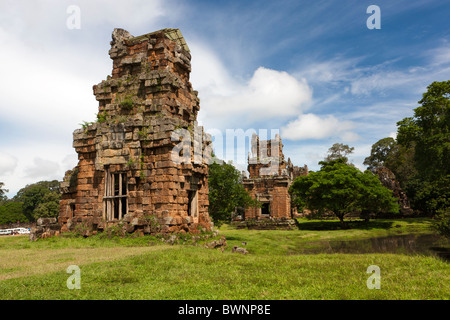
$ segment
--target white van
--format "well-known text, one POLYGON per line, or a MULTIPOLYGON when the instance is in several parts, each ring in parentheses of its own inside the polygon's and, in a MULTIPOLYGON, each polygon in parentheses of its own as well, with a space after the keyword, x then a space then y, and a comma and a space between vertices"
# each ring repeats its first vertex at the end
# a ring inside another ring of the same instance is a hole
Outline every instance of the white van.
POLYGON ((17 233, 20 234, 29 234, 30 232, 30 230, 25 228, 16 228, 17 233))
POLYGON ((0 235, 10 235, 12 233, 11 229, 0 229, 0 235))
POLYGON ((22 228, 16 228, 10 229, 13 234, 28 234, 30 233, 29 229, 24 228, 20 227, 22 228))

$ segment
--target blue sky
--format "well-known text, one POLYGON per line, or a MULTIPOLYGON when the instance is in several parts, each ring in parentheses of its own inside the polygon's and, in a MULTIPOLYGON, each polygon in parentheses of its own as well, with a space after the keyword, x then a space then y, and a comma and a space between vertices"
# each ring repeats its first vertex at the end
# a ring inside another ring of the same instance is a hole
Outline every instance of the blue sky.
MULTIPOLYGON (((12 197, 24 185, 41 180, 62 179, 64 172, 76 165, 76 154, 72 147, 72 133, 84 121, 94 121, 98 106, 91 88, 111 73, 112 63, 108 55, 112 30, 120 26, 136 36, 164 28, 180 28, 191 50, 192 58, 191 82, 201 98, 199 122, 208 130, 244 129, 269 129, 280 133, 284 146, 284 153, 294 164, 316 169, 331 145, 337 141, 356 147, 350 161, 363 170, 362 161, 369 155, 371 145, 382 138, 395 135, 397 121, 411 114, 430 82, 450 79, 450 2, 434 0, 422 1, 302 1, 139 1, 85 1, 15 1, 5 0, 0 5, 0 178, 12 197), (370 5, 377 5, 381 10, 381 29, 369 30, 365 24, 370 15, 365 12, 370 5), (67 9, 71 4, 80 7, 80 29, 67 29, 67 9)), ((238 159, 231 154, 240 169, 245 169, 245 159, 238 159)))

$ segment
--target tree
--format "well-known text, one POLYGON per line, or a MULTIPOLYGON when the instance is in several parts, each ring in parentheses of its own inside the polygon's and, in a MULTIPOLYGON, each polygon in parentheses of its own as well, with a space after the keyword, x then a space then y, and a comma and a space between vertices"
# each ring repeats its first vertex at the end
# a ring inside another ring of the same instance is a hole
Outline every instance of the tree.
POLYGON ((332 147, 330 147, 328 151, 328 155, 326 156, 325 161, 330 161, 345 158, 347 162, 347 155, 353 153, 354 149, 354 147, 350 147, 347 145, 339 143, 335 143, 332 147))
POLYGON ((439 210, 437 214, 434 218, 432 225, 433 229, 436 231, 440 234, 448 238, 450 238, 450 208, 447 207, 446 209, 439 210))
POLYGON ((0 206, 0 225, 12 223, 16 223, 18 221, 23 222, 27 222, 29 221, 25 215, 23 213, 22 203, 20 202, 8 202, 1 205, 0 206))
MULTIPOLYGON (((35 215, 35 211, 38 207, 38 206, 47 202, 55 202, 57 197, 59 203, 60 193, 59 189, 61 184, 56 180, 51 181, 41 181, 27 186, 19 190, 15 197, 13 199, 14 202, 23 202, 23 210, 24 214, 30 221, 34 221, 36 219, 35 215), (50 193, 54 194, 51 196, 45 196, 50 193)), ((37 218, 41 214, 49 214, 50 206, 54 208, 54 204, 46 204, 46 209, 42 208, 36 214, 37 218)), ((50 211, 57 215, 55 209, 50 211)))
POLYGON ((434 82, 427 87, 427 91, 419 102, 420 106, 414 109, 414 116, 405 118, 397 123, 398 128, 397 143, 407 150, 412 151, 414 168, 416 173, 407 180, 405 189, 413 206, 426 213, 433 214, 441 210, 446 210, 449 206, 448 200, 450 195, 450 85, 450 81, 434 82))
POLYGON ((370 156, 365 158, 363 164, 368 166, 369 171, 378 167, 385 166, 386 161, 387 161, 397 144, 395 140, 391 137, 381 139, 372 145, 371 152, 370 156))
POLYGON ((422 105, 414 109, 414 117, 405 118, 397 123, 398 127, 398 133, 397 137, 398 141, 401 145, 408 146, 415 143, 415 157, 416 167, 420 175, 428 180, 439 179, 441 176, 450 174, 450 80, 441 82, 434 82, 427 87, 427 92, 423 94, 423 98, 418 102, 422 105))
POLYGON ((241 182, 242 182, 241 173, 231 164, 223 163, 222 165, 216 162, 209 165, 209 213, 216 225, 220 225, 225 222, 230 221, 232 215, 237 207, 257 206, 257 201, 251 198, 250 194, 245 190, 241 182))
POLYGON ((290 188, 294 203, 299 207, 305 207, 311 210, 317 210, 320 214, 330 210, 341 222, 343 228, 347 226, 344 220, 346 214, 354 212, 370 211, 374 212, 383 211, 398 213, 399 209, 398 205, 390 190, 384 187, 376 176, 368 171, 363 173, 353 166, 346 163, 346 157, 334 160, 318 162, 321 166, 320 171, 310 173, 309 175, 296 178, 290 188))
POLYGON ((57 217, 59 214, 59 207, 60 207, 59 203, 61 198, 60 194, 55 191, 51 191, 51 192, 45 194, 42 200, 42 203, 38 204, 36 208, 34 209, 33 214, 34 219, 37 219, 43 217, 57 217))
POLYGON ((9 190, 2 188, 4 187, 4 183, 2 182, 0 182, 0 204, 7 200, 7 198, 5 194, 5 193, 9 192, 9 190))

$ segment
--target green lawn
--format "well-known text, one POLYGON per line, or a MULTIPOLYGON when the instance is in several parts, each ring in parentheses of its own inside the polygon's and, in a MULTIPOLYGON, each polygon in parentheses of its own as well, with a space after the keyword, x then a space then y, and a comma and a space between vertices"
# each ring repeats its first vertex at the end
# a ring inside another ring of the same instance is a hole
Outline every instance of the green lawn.
POLYGON ((86 238, 53 238, 30 243, 26 237, 0 237, 0 299, 288 299, 292 300, 305 299, 450 299, 450 271, 448 263, 432 256, 391 254, 294 254, 293 248, 305 246, 314 241, 326 239, 356 239, 402 233, 429 233, 429 219, 405 220, 381 220, 368 225, 360 224, 349 230, 342 230, 333 227, 333 221, 325 222, 320 231, 320 221, 301 221, 302 230, 282 231, 235 230, 227 226, 221 228, 221 234, 227 236, 228 248, 224 251, 189 245, 169 245, 150 237, 107 240, 98 237, 86 238), (69 276, 65 269, 74 263, 81 268, 81 290, 69 290, 65 284, 69 276), (366 271, 370 265, 379 265, 381 273, 381 289, 369 290, 366 285, 369 275, 366 271), (230 252, 233 245, 240 245, 245 240, 249 254, 243 255, 230 252))

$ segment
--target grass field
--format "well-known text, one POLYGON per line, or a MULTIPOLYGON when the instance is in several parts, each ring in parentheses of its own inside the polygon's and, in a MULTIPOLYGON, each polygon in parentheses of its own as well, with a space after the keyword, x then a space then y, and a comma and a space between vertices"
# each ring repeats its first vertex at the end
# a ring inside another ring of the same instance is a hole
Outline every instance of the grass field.
POLYGON ((151 237, 116 239, 62 237, 29 242, 26 236, 0 238, 0 299, 259 299, 409 299, 450 299, 450 270, 449 263, 431 256, 396 254, 299 254, 299 249, 321 240, 354 240, 396 234, 429 233, 429 219, 405 219, 401 220, 376 220, 368 224, 356 223, 348 231, 337 228, 338 221, 301 221, 299 230, 286 231, 280 230, 236 230, 224 225, 219 234, 227 236, 228 248, 224 251, 189 245, 189 238, 186 244, 169 245, 151 237), (69 265, 79 265, 81 272, 81 289, 68 290, 66 282, 69 276, 66 270, 69 265), (366 285, 369 275, 366 271, 370 265, 379 265, 381 289, 369 290, 366 285), (249 255, 231 253, 231 247, 245 242, 249 255))

